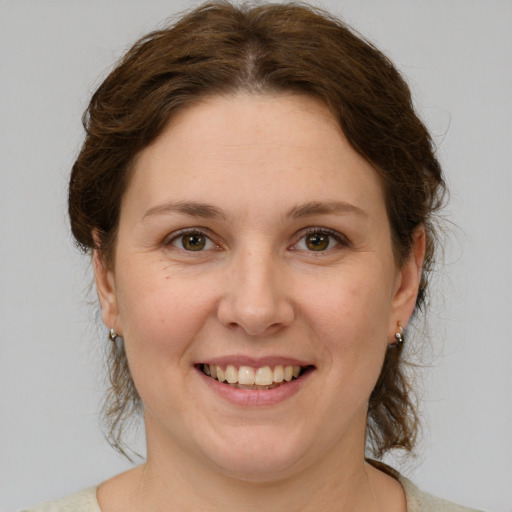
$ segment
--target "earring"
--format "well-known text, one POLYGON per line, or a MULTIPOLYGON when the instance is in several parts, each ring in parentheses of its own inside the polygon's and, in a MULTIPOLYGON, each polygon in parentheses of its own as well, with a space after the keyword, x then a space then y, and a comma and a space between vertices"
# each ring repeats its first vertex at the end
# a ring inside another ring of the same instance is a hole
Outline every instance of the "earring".
POLYGON ((120 354, 123 352, 124 348, 123 343, 124 341, 121 335, 114 330, 112 327, 109 332, 109 339, 114 343, 115 347, 117 353, 120 354))
POLYGON ((399 322, 397 325, 397 330, 395 333, 395 345, 400 347, 404 344, 405 340, 404 332, 402 327, 399 322))
POLYGON ((120 336, 112 327, 109 332, 109 338, 112 342, 116 342, 116 341, 120 336))

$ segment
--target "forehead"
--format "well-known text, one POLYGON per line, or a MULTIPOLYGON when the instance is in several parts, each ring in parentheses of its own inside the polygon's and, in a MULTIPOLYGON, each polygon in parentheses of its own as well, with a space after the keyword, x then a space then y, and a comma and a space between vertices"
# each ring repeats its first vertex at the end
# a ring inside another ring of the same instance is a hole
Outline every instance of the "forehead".
POLYGON ((170 200, 181 201, 193 200, 205 203, 218 203, 222 206, 233 207, 259 203, 290 208, 293 202, 328 201, 349 201, 355 205, 367 203, 369 198, 374 202, 382 200, 382 191, 375 172, 368 162, 351 147, 329 109, 320 101, 308 96, 287 94, 273 95, 240 94, 207 98, 179 112, 172 120, 157 140, 139 154, 135 162, 133 175, 123 203, 134 200, 142 208, 149 208, 160 201, 170 200))

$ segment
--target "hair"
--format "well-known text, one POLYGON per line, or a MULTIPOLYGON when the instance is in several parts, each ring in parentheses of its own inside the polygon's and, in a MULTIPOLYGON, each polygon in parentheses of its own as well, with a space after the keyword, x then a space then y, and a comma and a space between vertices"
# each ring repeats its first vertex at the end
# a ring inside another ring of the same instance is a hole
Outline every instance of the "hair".
MULTIPOLYGON (((340 20, 317 8, 295 3, 235 6, 227 1, 207 2, 186 14, 166 28, 150 33, 135 43, 95 92, 83 117, 86 138, 72 170, 69 188, 69 213, 72 231, 78 246, 86 252, 98 250, 107 265, 112 265, 122 197, 129 183, 135 156, 158 137, 176 113, 205 97, 234 94, 240 91, 256 94, 298 93, 315 97, 327 105, 353 148, 373 166, 383 186, 396 264, 400 266, 409 257, 417 228, 423 227, 426 234, 426 252, 415 312, 424 308, 429 275, 433 267, 436 242, 435 218, 443 203, 445 184, 429 133, 415 112, 408 85, 387 57, 340 20)), ((418 418, 401 346, 387 350, 382 370, 369 402, 367 429, 367 447, 378 458, 393 447, 412 452, 418 427, 418 418)), ((123 424, 141 404, 125 356, 113 343, 109 361, 111 387, 104 409, 108 430, 107 437, 113 446, 125 454, 122 442, 123 424)))

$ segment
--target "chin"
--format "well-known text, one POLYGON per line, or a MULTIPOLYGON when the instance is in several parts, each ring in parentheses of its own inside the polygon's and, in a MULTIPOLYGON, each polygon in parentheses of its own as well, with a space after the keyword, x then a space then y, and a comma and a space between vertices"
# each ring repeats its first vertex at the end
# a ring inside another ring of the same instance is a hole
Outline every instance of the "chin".
POLYGON ((203 447, 203 453, 220 472, 235 479, 250 482, 260 483, 274 481, 289 477, 293 473, 300 470, 306 459, 306 451, 300 449, 300 443, 294 441, 294 436, 289 435, 285 438, 278 432, 264 432, 258 431, 247 437, 247 431, 243 437, 233 442, 232 438, 226 443, 209 444, 208 447, 203 447))
POLYGON ((236 480, 252 483, 267 483, 274 482, 285 479, 289 477, 298 470, 299 462, 297 456, 292 455, 288 457, 276 457, 271 455, 243 460, 238 456, 235 461, 232 457, 228 460, 224 459, 215 461, 218 467, 223 474, 236 480))

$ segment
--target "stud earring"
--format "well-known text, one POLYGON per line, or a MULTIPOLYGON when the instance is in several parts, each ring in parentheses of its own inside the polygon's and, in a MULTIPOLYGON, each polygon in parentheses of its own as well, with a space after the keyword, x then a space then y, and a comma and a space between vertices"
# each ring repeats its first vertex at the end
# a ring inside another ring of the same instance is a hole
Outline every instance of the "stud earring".
POLYGON ((109 338, 112 342, 116 342, 116 341, 120 336, 112 327, 109 332, 109 338))
POLYGON ((397 325, 397 330, 395 333, 395 345, 400 347, 404 344, 405 340, 404 332, 402 327, 399 322, 397 325))
POLYGON ((124 341, 121 335, 114 330, 112 327, 109 332, 109 339, 114 343, 116 351, 118 354, 122 354, 124 347, 123 345, 124 341))

